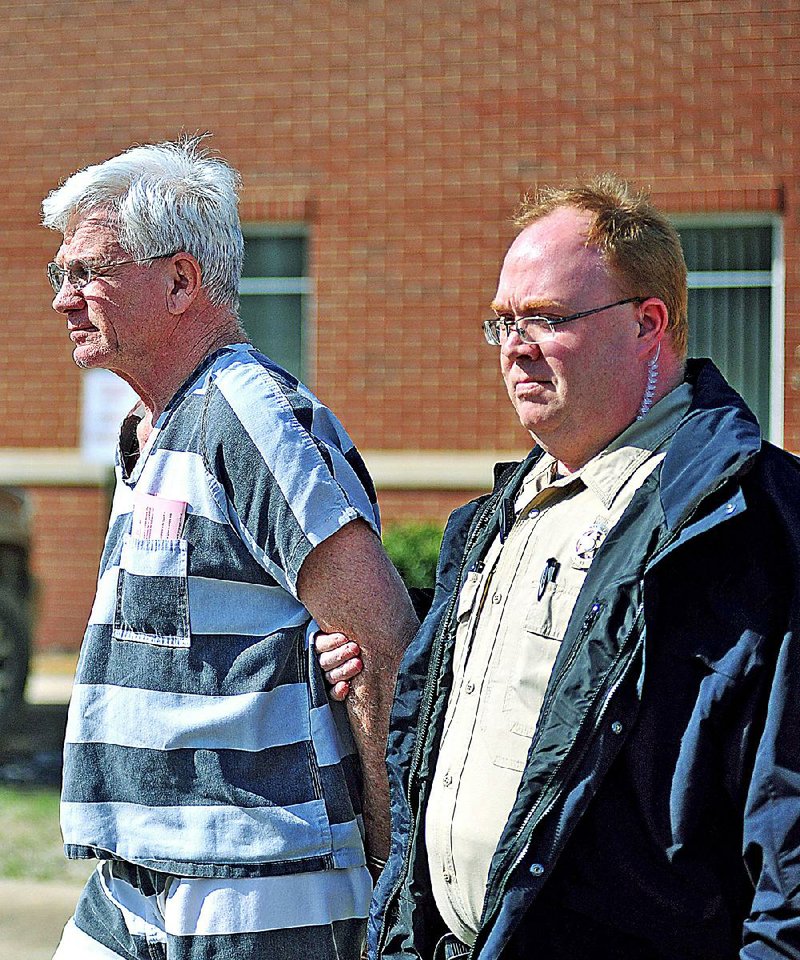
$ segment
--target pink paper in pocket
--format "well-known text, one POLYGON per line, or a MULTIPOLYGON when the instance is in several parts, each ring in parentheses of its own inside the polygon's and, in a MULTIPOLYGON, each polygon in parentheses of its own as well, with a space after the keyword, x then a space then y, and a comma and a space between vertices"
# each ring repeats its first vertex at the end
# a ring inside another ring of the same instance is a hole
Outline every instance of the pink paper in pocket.
POLYGON ((136 493, 134 499, 133 520, 131 533, 136 538, 146 540, 167 540, 180 538, 184 523, 187 506, 185 501, 172 500, 155 495, 136 493))

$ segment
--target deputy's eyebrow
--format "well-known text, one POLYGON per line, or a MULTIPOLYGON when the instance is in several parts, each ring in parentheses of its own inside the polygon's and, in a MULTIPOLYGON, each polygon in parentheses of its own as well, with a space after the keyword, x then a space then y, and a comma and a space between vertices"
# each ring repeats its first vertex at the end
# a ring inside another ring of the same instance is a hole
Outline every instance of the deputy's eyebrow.
MULTIPOLYGON (((566 311, 567 308, 555 302, 551 301, 525 300, 520 304, 519 315, 526 315, 538 314, 547 315, 554 312, 558 313, 566 311)), ((501 304, 497 301, 493 301, 489 307, 497 314, 511 314, 514 312, 510 307, 501 304)))

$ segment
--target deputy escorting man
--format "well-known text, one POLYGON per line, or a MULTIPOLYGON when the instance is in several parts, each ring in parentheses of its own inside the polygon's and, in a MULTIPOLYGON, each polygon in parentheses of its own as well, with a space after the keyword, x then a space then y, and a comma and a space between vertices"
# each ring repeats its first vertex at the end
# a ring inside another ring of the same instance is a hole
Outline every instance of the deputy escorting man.
POLYGON ((236 316, 243 244, 237 209, 237 175, 227 164, 204 154, 196 140, 139 147, 77 173, 44 201, 44 224, 63 233, 63 243, 48 271, 79 367, 108 367, 134 387, 142 401, 123 422, 116 468, 117 485, 95 600, 80 656, 66 735, 61 829, 68 857, 99 859, 56 954, 58 960, 248 958, 358 958, 372 885, 366 864, 357 764, 345 717, 332 712, 308 639, 316 621, 329 629, 353 630, 377 668, 351 710, 365 773, 365 818, 371 854, 382 857, 388 832, 382 757, 391 687, 399 655, 417 623, 407 594, 380 544, 376 494, 360 457, 338 420, 300 382, 250 346, 236 316))
MULTIPOLYGON (((499 466, 494 493, 456 510, 445 529, 433 606, 401 665, 389 739, 393 848, 374 898, 370 928, 371 957, 394 960, 467 957, 557 960, 771 960, 800 957, 800 473, 797 459, 763 441, 756 418, 708 360, 687 360, 687 276, 678 236, 645 196, 610 175, 575 187, 544 190, 522 205, 484 334, 497 349, 509 398, 536 444, 524 463, 499 466)), ((349 648, 332 637, 318 643, 332 682, 353 676, 349 648)))

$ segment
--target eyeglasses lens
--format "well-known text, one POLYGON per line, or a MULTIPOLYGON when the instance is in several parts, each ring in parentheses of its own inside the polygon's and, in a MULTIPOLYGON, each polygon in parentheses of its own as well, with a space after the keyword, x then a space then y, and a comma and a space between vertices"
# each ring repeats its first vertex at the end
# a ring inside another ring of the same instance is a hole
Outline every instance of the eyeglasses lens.
POLYGON ((533 318, 522 318, 517 321, 517 328, 520 332, 521 339, 525 342, 530 343, 540 343, 552 340, 555 335, 555 329, 544 319, 532 317, 533 318))
POLYGON ((497 346, 504 343, 512 331, 516 332, 522 341, 526 343, 542 343, 553 339, 555 335, 555 330, 546 320, 538 318, 521 318, 515 322, 507 320, 489 320, 484 322, 484 333, 487 341, 491 344, 497 346))
POLYGON ((57 294, 62 286, 66 277, 74 289, 79 290, 92 280, 92 274, 89 267, 81 261, 75 261, 66 269, 53 262, 47 265, 47 274, 53 289, 57 294))
POLYGON ((66 272, 55 263, 50 263, 47 267, 47 272, 48 278, 52 287, 55 292, 59 291, 63 282, 63 279, 66 272))

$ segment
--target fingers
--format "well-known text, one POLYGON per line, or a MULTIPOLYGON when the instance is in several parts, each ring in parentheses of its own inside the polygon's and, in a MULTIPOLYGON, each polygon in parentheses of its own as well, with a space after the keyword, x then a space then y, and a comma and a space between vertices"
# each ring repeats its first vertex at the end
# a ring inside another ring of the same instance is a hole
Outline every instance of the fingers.
POLYGON ((317 634, 316 648, 320 665, 324 672, 330 671, 359 656, 361 652, 358 644, 348 640, 343 634, 317 634), (333 638, 338 638, 338 642, 332 643, 333 638))
POLYGON ((343 634, 338 632, 330 633, 325 633, 320 630, 314 634, 314 644, 318 653, 323 653, 335 650, 343 644, 348 643, 348 638, 343 634))
POLYGON ((332 699, 336 701, 344 701, 349 693, 350 689, 350 684, 346 682, 340 682, 331 687, 329 692, 332 699))
POLYGON ((350 681, 363 671, 363 662, 360 658, 361 651, 359 645, 340 633, 327 634, 319 631, 314 638, 314 644, 320 665, 330 686, 330 695, 333 700, 343 701, 350 692, 350 681))
POLYGON ((330 684, 335 684, 341 682, 350 680, 359 675, 363 669, 363 663, 360 658, 354 658, 347 661, 343 664, 325 673, 326 678, 330 684))
MULTIPOLYGON (((354 643, 350 643, 343 647, 329 653, 320 655, 319 660, 321 668, 326 672, 332 671, 356 660, 359 660, 361 651, 358 645, 354 643)), ((347 679, 345 676, 339 679, 347 679)))

